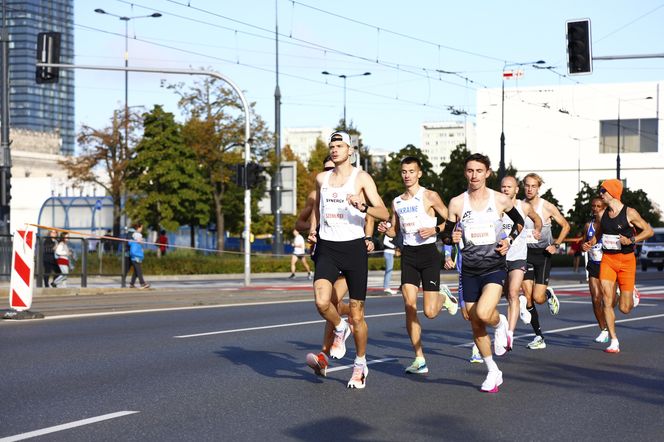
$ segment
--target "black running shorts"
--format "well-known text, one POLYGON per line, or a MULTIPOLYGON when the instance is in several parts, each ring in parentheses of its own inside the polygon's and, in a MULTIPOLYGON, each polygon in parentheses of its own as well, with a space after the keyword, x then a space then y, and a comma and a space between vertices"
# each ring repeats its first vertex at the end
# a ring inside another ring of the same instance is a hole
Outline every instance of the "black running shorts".
POLYGON ((588 272, 588 276, 594 278, 599 279, 600 269, 600 262, 596 262, 592 261, 589 260, 587 265, 586 268, 588 272))
POLYGON ((338 279, 341 274, 346 277, 350 299, 363 301, 366 299, 368 270, 368 256, 367 249, 364 238, 360 238, 355 240, 341 242, 329 241, 318 239, 316 247, 316 265, 314 277, 314 281, 321 279, 327 279, 332 285, 338 279))
POLYGON ((489 284, 497 284, 503 286, 507 277, 507 273, 505 269, 502 269, 480 275, 470 275, 461 273, 461 283, 463 286, 463 299, 465 303, 473 303, 478 301, 485 286, 489 284))
POLYGON ((411 284, 419 288, 421 283, 424 291, 439 291, 440 275, 442 257, 435 244, 431 243, 417 246, 404 246, 402 250, 401 259, 401 284, 411 284))
POLYGON ((552 261, 551 256, 544 248, 528 248, 527 261, 528 265, 527 270, 524 276, 524 280, 534 280, 535 284, 539 284, 548 285, 550 274, 552 261))

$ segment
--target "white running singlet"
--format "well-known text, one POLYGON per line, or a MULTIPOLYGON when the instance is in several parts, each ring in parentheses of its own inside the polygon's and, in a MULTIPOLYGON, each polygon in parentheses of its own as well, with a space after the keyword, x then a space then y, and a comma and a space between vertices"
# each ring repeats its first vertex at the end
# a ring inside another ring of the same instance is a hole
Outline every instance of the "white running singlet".
MULTIPOLYGON (((510 247, 506 256, 507 261, 527 260, 527 255, 526 230, 524 227, 519 235, 515 238, 510 247)), ((502 218, 504 231, 507 236, 511 233, 514 223, 512 219, 505 213, 504 213, 502 218)), ((522 201, 517 199, 515 206, 517 210, 524 220, 527 219, 522 208, 522 201)))
POLYGON ((425 188, 421 187, 417 193, 409 199, 404 199, 398 195, 393 201, 393 207, 399 219, 400 227, 403 237, 403 244, 410 246, 417 246, 426 244, 435 243, 437 234, 425 239, 420 236, 418 232, 419 228, 434 228, 437 224, 437 218, 426 213, 424 202, 424 196, 425 188))
POLYGON ((354 240, 365 236, 364 229, 366 214, 357 209, 349 204, 347 198, 356 193, 355 182, 360 169, 353 167, 353 171, 345 183, 340 187, 330 187, 329 180, 333 170, 328 171, 325 175, 320 192, 320 204, 319 211, 320 215, 319 230, 319 235, 321 239, 329 241, 342 242, 354 240))

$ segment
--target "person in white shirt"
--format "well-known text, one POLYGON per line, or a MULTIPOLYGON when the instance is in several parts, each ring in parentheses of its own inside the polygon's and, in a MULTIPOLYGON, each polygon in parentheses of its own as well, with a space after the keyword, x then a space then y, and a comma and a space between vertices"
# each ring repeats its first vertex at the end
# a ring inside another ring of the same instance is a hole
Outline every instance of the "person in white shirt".
POLYGON ((291 274, 288 278, 293 279, 295 276, 296 264, 298 260, 301 261, 307 272, 307 278, 311 280, 311 271, 306 257, 305 242, 304 237, 298 232, 300 231, 294 229, 293 232, 294 239, 293 240, 293 252, 291 258, 291 274))

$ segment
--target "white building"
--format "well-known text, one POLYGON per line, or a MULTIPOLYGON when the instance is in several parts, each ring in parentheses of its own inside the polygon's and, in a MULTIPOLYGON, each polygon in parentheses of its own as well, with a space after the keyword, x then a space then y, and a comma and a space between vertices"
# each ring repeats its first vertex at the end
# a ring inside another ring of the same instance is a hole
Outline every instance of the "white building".
POLYGON ((426 122, 421 125, 421 136, 420 149, 428 158, 431 163, 436 174, 440 174, 442 171, 441 163, 449 161, 451 152, 460 144, 465 144, 469 150, 473 151, 475 144, 475 128, 472 123, 456 122, 426 122))
POLYGON ((372 149, 374 148, 368 150, 370 151, 372 162, 372 166, 373 170, 381 170, 390 160, 389 156, 391 152, 386 150, 380 149, 372 149))
POLYGON ((292 151, 306 164, 308 161, 311 151, 315 148, 317 139, 321 139, 325 144, 334 130, 331 128, 286 128, 284 131, 282 146, 289 145, 292 151))
POLYGON ((57 161, 65 159, 60 153, 61 137, 55 132, 42 132, 20 129, 10 129, 11 144, 12 176, 10 226, 13 231, 19 228, 24 228, 25 223, 37 223, 40 209, 45 201, 52 196, 73 196, 78 195, 101 196, 105 194, 104 188, 90 184, 74 187, 67 175, 67 171, 59 165, 57 161))
MULTIPOLYGON (((617 177, 618 139, 620 143, 620 177, 631 190, 643 189, 654 204, 664 209, 664 187, 660 183, 664 167, 664 147, 659 136, 662 127, 659 112, 664 103, 660 93, 664 82, 600 84, 530 87, 505 89, 504 110, 505 160, 506 168, 511 163, 518 171, 519 178, 532 171, 540 174, 545 181, 541 193, 550 188, 563 207, 565 212, 572 207, 582 180, 594 187, 600 180, 617 177)), ((500 157, 501 111, 501 89, 479 89, 477 95, 477 150, 490 156, 494 170, 498 169, 500 157)))

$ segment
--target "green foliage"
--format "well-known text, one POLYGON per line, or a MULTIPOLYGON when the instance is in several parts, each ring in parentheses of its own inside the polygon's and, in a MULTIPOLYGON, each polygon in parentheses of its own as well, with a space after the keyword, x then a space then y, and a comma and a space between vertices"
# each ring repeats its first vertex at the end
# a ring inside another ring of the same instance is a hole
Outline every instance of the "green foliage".
POLYGON ((591 217, 590 203, 593 197, 598 196, 599 184, 596 188, 592 188, 587 182, 582 181, 582 187, 575 197, 574 205, 567 213, 567 219, 571 226, 570 232, 574 237, 582 231, 585 223, 589 221, 591 217))
MULTIPOLYGON (((553 194, 552 189, 548 189, 544 194, 540 195, 541 198, 549 202, 555 206, 562 214, 563 212, 562 207, 557 199, 553 194)), ((554 239, 559 235, 561 231, 561 227, 554 221, 552 224, 552 232, 554 239)), ((574 231, 571 229, 569 234, 574 234, 574 231)))
POLYGON ((442 187, 439 193, 446 205, 451 199, 467 190, 467 180, 465 176, 465 160, 471 153, 467 148, 465 144, 459 144, 451 153, 449 163, 442 162, 443 169, 441 174, 442 178, 442 187))
POLYGON ((211 198, 210 186, 201 174, 197 159, 193 150, 185 145, 180 125, 175 122, 173 114, 165 111, 161 106, 155 105, 152 111, 143 115, 144 134, 127 166, 126 187, 131 196, 127 203, 127 212, 132 219, 144 221, 152 230, 159 230, 162 226, 169 230, 175 230, 182 224, 199 226, 206 224, 209 219, 209 205, 211 198))

